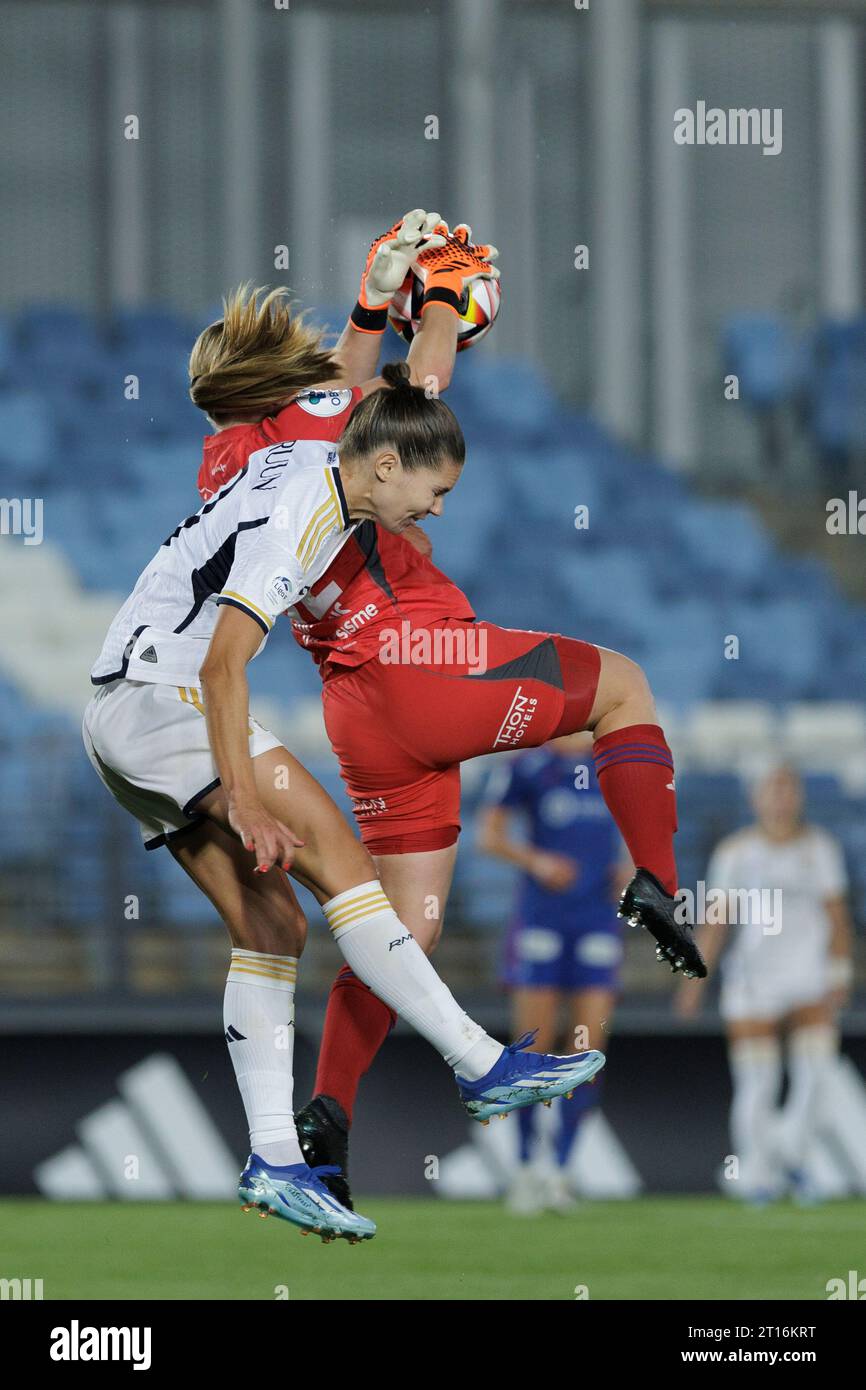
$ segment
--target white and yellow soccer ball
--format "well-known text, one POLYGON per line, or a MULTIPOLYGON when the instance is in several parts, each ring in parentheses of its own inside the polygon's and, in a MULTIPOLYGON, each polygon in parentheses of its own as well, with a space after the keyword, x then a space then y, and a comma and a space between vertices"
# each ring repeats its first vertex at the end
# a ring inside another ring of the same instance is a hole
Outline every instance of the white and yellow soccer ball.
MULTIPOLYGON (((496 319, 501 301, 500 281, 494 279, 480 278, 469 283, 465 288, 458 307, 459 320, 457 352, 477 343, 489 332, 496 319)), ((425 285, 414 271, 410 271, 399 290, 394 294, 389 310, 389 321, 393 329, 408 342, 412 341, 419 327, 425 285)))

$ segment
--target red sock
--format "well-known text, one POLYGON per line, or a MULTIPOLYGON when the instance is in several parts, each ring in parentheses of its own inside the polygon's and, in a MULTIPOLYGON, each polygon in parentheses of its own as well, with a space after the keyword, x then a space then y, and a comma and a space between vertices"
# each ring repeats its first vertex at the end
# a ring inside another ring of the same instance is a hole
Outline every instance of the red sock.
POLYGON ((396 1013, 379 999, 354 973, 349 966, 344 966, 334 980, 329 997, 319 1055, 314 1093, 332 1096, 340 1103, 351 1125, 353 1107, 360 1079, 366 1072, 397 1019, 396 1013))
POLYGON ((600 787, 606 803, 620 830, 636 867, 646 868, 657 877, 671 895, 675 894, 678 886, 673 844, 673 837, 677 827, 673 761, 661 727, 649 724, 638 724, 616 730, 595 740, 593 752, 600 787))

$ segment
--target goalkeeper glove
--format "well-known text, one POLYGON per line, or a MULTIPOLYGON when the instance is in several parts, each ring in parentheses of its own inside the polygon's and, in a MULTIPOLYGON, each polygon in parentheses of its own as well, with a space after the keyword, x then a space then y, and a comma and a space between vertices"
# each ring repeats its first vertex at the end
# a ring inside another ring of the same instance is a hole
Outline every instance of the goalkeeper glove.
POLYGON ((387 322, 387 309, 394 294, 400 288, 411 268, 413 260, 422 247, 431 248, 444 246, 446 237, 438 230, 442 225, 438 213, 427 213, 422 209, 414 209, 372 243, 362 277, 358 300, 351 316, 355 329, 367 332, 383 332, 387 322))
POLYGON ((500 272, 492 263, 498 256, 498 249, 490 244, 474 245, 471 240, 471 228, 466 224, 460 224, 450 233, 445 224, 438 224, 435 229, 437 234, 444 234, 444 243, 436 247, 424 247, 416 256, 412 266, 424 285, 424 296, 422 310, 430 303, 444 304, 456 313, 460 312, 460 304, 467 286, 477 279, 499 279, 500 272))

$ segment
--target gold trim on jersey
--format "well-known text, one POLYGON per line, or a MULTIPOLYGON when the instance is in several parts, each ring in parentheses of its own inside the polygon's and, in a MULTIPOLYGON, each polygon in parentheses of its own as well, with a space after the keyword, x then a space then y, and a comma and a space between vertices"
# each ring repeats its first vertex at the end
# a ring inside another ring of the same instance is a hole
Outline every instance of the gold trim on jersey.
POLYGON ((312 567, 324 542, 331 532, 339 528, 340 516, 338 510, 330 500, 327 505, 327 510, 317 523, 315 529, 303 550, 299 548, 297 552, 297 557, 302 568, 305 572, 312 567))
POLYGON ((335 508, 335 499, 332 494, 322 502, 313 512, 309 522, 299 540, 296 553, 299 560, 303 566, 305 557, 309 552, 315 536, 322 522, 335 508))
MULTIPOLYGON (((205 716, 205 712, 202 699, 201 694, 198 688, 177 686, 177 688, 182 701, 195 707, 202 716, 205 716)), ((252 737, 255 731, 253 727, 252 723, 248 723, 248 736, 252 737)))
POLYGON ((219 597, 229 598, 245 606, 260 617, 263 622, 267 625, 268 631, 274 626, 274 620, 249 599, 233 591, 222 591, 219 597))
POLYGON ((200 692, 197 688, 189 687, 178 687, 181 700, 186 703, 193 705, 203 717, 205 713, 200 692))

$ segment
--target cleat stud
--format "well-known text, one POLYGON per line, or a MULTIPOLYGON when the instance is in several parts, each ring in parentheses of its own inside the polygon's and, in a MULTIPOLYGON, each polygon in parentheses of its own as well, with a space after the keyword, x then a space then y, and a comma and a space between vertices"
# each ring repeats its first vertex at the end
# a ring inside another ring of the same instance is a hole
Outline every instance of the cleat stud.
POLYGON ((548 1108, 551 1106, 552 1102, 551 1100, 545 1100, 542 1102, 544 1106, 548 1108))
POLYGON ((497 1118, 501 1120, 503 1120, 507 1118, 507 1113, 509 1112, 502 1112, 498 1114, 497 1118))
POLYGON ((633 927, 637 926, 641 923, 637 913, 633 913, 628 917, 629 924, 633 927))
POLYGON ((570 1091, 566 1093, 566 1097, 564 1097, 568 1100, 571 1100, 573 1098, 574 1092, 570 1091))
POLYGON ((243 1205, 241 1209, 244 1213, 248 1213, 252 1208, 252 1204, 248 1203, 243 1205))
POLYGON ((300 1228, 300 1234, 303 1236, 308 1236, 311 1232, 307 1229, 300 1228))
POLYGON ((489 1119, 482 1119, 481 1121, 480 1119, 480 1124, 486 1127, 487 1126, 489 1125, 489 1119))
POLYGON ((258 1212, 260 1219, 265 1219, 269 1216, 269 1212, 266 1210, 258 1212))

